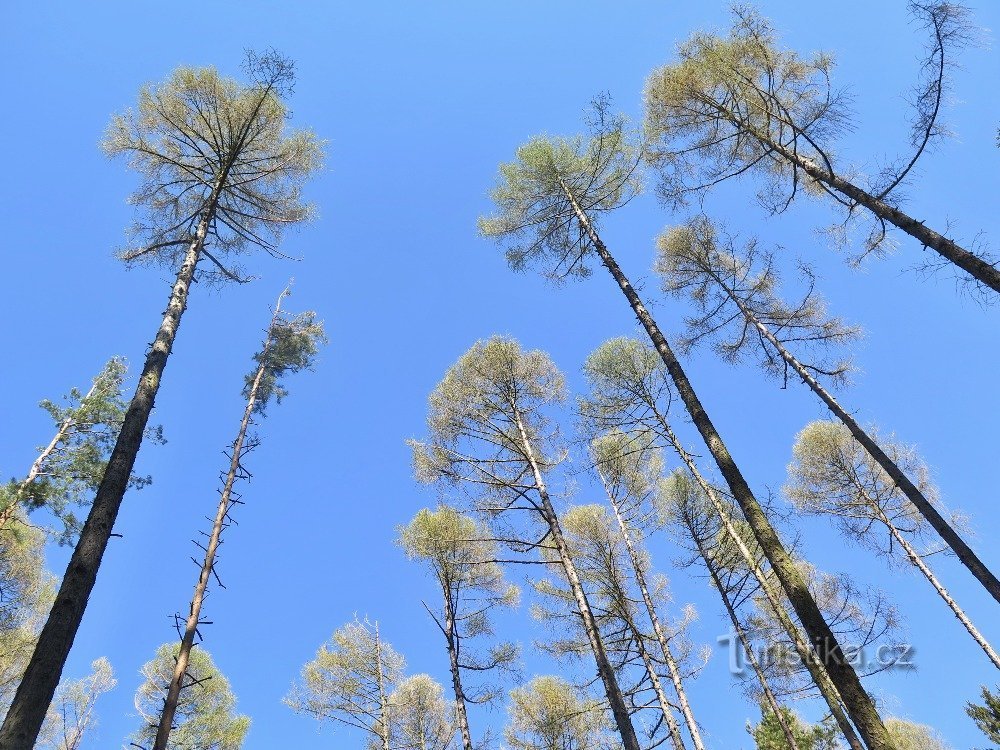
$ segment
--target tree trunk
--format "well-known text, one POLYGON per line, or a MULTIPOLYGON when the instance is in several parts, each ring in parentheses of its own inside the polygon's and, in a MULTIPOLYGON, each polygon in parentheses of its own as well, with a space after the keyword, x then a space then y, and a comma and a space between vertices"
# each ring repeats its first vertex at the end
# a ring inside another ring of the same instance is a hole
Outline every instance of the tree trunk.
POLYGON ((109 462, 46 622, 40 634, 30 661, 0 731, 0 747, 4 750, 32 750, 80 624, 128 484, 167 361, 177 333, 217 199, 217 186, 178 271, 164 316, 146 360, 134 395, 127 410, 109 462))
POLYGON ((688 701, 679 668, 670 648, 654 605, 638 555, 631 537, 630 529, 621 514, 617 503, 608 492, 609 501, 612 507, 626 546, 637 584, 639 588, 657 641, 661 650, 662 657, 667 665, 673 686, 677 695, 680 708, 693 743, 697 750, 705 750, 698 726, 688 701))
POLYGON ((727 588, 723 583, 709 553, 704 547, 702 540, 692 529, 692 536, 713 582, 719 593, 738 639, 757 678, 768 706, 778 722, 789 750, 799 750, 798 744, 782 710, 782 706, 771 689, 767 678, 754 652, 749 638, 736 612, 727 588))
POLYGON ((619 685, 601 638, 593 613, 565 541, 557 515, 551 503, 543 477, 519 412, 515 406, 515 415, 523 450, 530 465, 542 506, 542 516, 547 524, 582 620, 585 631, 596 661, 598 673, 603 683, 608 701, 625 750, 640 750, 640 746, 619 685))
POLYGON ((445 603, 445 627, 451 674, 455 700, 456 713, 462 739, 463 750, 473 750, 472 742, 467 710, 466 699, 462 683, 459 663, 457 627, 454 610, 450 596, 449 588, 442 580, 442 587, 445 603))
POLYGON ((602 262, 619 286, 665 364, 691 418, 709 449, 761 548, 764 552, 805 629, 820 661, 825 665, 847 709, 870 750, 893 750, 893 745, 874 703, 862 685, 853 667, 844 659, 841 647, 808 588, 806 581, 758 502, 700 401, 679 361, 653 319, 568 188, 566 194, 582 227, 587 233, 602 262))
POLYGON ((390 750, 390 738, 391 732, 389 702, 386 694, 379 627, 376 621, 375 629, 377 682, 379 692, 380 708, 379 729, 378 734, 383 750, 390 750))
POLYGON ((649 678, 667 726, 672 745, 677 750, 685 750, 679 726, 673 714, 673 710, 668 700, 651 656, 644 645, 646 637, 639 629, 631 617, 630 613, 625 613, 628 625, 636 644, 646 672, 649 678))
POLYGON ((275 326, 281 309, 281 302, 288 292, 287 287, 279 296, 267 333, 257 370, 251 385, 247 402, 237 435, 232 445, 231 460, 221 493, 216 515, 191 603, 175 666, 156 733, 153 750, 166 750, 186 672, 200 621, 201 611, 208 585, 213 572, 216 556, 231 505, 233 487, 240 474, 240 458, 257 400, 259 387, 267 367, 267 356, 272 344, 275 326))
POLYGON ((852 183, 837 176, 808 158, 800 155, 781 144, 762 139, 769 147, 813 178, 870 210, 878 217, 892 224, 938 253, 944 258, 968 273, 979 282, 1000 293, 1000 269, 978 256, 966 250, 953 241, 933 230, 881 199, 874 196, 852 183))
POLYGON ((874 440, 822 385, 783 345, 764 324, 757 319, 721 280, 716 277, 716 280, 739 307, 743 315, 778 352, 828 408, 848 429, 852 435, 887 474, 901 491, 996 601, 1000 603, 1000 581, 918 488, 874 440))

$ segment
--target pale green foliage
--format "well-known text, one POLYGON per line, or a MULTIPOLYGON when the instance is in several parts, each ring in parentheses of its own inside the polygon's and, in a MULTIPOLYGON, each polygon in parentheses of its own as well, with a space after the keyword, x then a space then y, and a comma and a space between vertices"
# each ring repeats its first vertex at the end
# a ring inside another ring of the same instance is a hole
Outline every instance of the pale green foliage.
POLYGON ((890 717, 885 720, 885 725, 890 738, 894 744, 895 750, 951 750, 950 746, 946 743, 939 733, 929 726, 894 717, 890 717))
POLYGON ((16 518, 21 533, 14 534, 7 531, 0 533, 0 713, 5 713, 30 659, 38 636, 54 596, 55 578, 45 570, 44 550, 45 538, 43 533, 27 525, 22 512, 18 510, 16 518))
POLYGON ((511 750, 601 750, 612 747, 606 734, 608 726, 598 702, 584 697, 569 683, 559 677, 543 676, 535 678, 525 686, 511 691, 509 709, 510 719, 503 735, 511 750))
POLYGON ((390 696, 393 750, 449 750, 454 747, 455 727, 454 704, 444 698, 442 687, 428 675, 420 674, 404 679, 390 696))
MULTIPOLYGON (((830 516, 848 537, 890 559, 895 559, 902 551, 889 535, 877 533, 878 529, 886 529, 887 520, 912 541, 920 543, 929 530, 926 520, 909 501, 885 472, 840 422, 820 419, 809 424, 796 437, 784 492, 800 511, 830 516)), ((925 497, 934 502, 937 494, 926 465, 913 448, 901 445, 891 438, 881 440, 876 436, 877 442, 903 473, 911 478, 925 497)))
MULTIPOLYGON (((200 647, 191 651, 185 678, 183 682, 172 731, 167 746, 168 750, 240 750, 250 726, 250 718, 236 713, 236 699, 226 678, 217 668, 209 653, 200 647)), ((133 740, 142 747, 150 747, 155 737, 164 701, 173 673, 179 645, 167 642, 158 648, 154 659, 144 665, 142 669, 144 680, 135 694, 135 706, 144 724, 135 734, 133 740)))
MULTIPOLYGON (((128 366, 123 358, 116 357, 111 359, 94 379, 92 387, 86 394, 74 387, 63 399, 63 405, 45 399, 39 404, 51 417, 56 431, 65 425, 64 432, 51 451, 42 458, 38 473, 30 482, 13 480, 0 488, 0 507, 6 508, 15 503, 30 511, 43 508, 61 522, 63 528, 56 532, 61 545, 72 543, 78 534, 81 525, 75 509, 87 507, 102 479, 107 462, 116 440, 128 405, 122 393, 128 366)), ((164 443, 160 426, 151 426, 146 429, 145 439, 164 443)), ((152 478, 133 475, 128 482, 130 487, 139 489, 149 484, 152 478)))
POLYGON ((968 716, 972 719, 983 734, 992 742, 1000 744, 1000 694, 991 692, 986 686, 981 686, 982 706, 971 701, 965 704, 965 710, 968 716))
MULTIPOLYGON (((661 196, 679 206, 723 180, 752 170, 765 179, 767 186, 761 196, 772 209, 781 210, 791 201, 804 178, 773 150, 772 144, 780 144, 803 157, 828 164, 820 144, 843 126, 843 111, 829 84, 833 59, 823 52, 807 57, 778 48, 776 35, 770 22, 748 7, 736 7, 729 36, 698 32, 678 47, 678 61, 655 70, 647 80, 645 130, 651 144, 648 158, 662 170, 661 196)), ((822 190, 806 178, 805 187, 811 190, 822 190)))
POLYGON ((564 379, 546 353, 539 351, 523 351, 516 340, 498 337, 478 342, 451 367, 429 398, 428 437, 426 442, 411 441, 417 478, 427 482, 471 483, 477 495, 486 494, 477 505, 488 513, 499 513, 521 498, 521 486, 532 481, 518 419, 541 467, 551 467, 563 458, 557 432, 546 417, 545 409, 565 399, 564 379))
POLYGON ((250 53, 246 67, 250 80, 246 85, 222 76, 213 68, 178 67, 164 83, 141 89, 137 107, 113 118, 102 146, 110 156, 125 155, 144 180, 131 200, 144 208, 145 218, 134 230, 139 245, 122 254, 126 260, 141 259, 176 265, 205 211, 216 211, 210 228, 212 261, 217 265, 218 273, 229 278, 236 276, 219 263, 228 255, 247 251, 255 246, 276 255, 278 238, 283 227, 306 220, 312 211, 301 200, 301 182, 321 165, 322 145, 310 131, 286 131, 289 112, 281 97, 291 89, 294 78, 292 63, 274 53, 258 56, 250 53), (218 188, 218 200, 212 206, 212 194, 218 188))
POLYGON ((498 185, 490 193, 498 211, 493 217, 480 217, 479 226, 482 235, 507 243, 507 257, 512 269, 521 270, 532 264, 539 264, 551 278, 588 275, 586 256, 593 248, 593 242, 581 225, 572 204, 573 199, 593 223, 601 213, 615 209, 633 197, 641 187, 636 171, 639 149, 631 142, 623 118, 607 116, 608 101, 600 99, 594 103, 591 137, 564 138, 539 136, 518 148, 514 161, 500 165, 498 185))
MULTIPOLYGON (((421 509, 407 526, 399 528, 399 542, 410 558, 421 562, 429 567, 441 588, 444 601, 443 609, 432 615, 449 642, 449 647, 461 652, 460 668, 481 679, 493 670, 509 673, 515 670, 520 650, 515 643, 505 641, 492 645, 486 655, 478 655, 466 640, 479 637, 492 637, 495 633, 492 616, 495 609, 517 607, 520 596, 518 587, 505 581, 499 558, 499 548, 486 527, 451 507, 441 506, 435 510, 421 509)), ((495 685, 483 684, 475 687, 465 684, 463 688, 468 701, 475 703, 490 702, 501 695, 495 685)))
POLYGON ((328 342, 322 322, 316 320, 316 313, 310 311, 293 316, 279 315, 269 332, 269 346, 254 355, 256 366, 252 372, 246 375, 243 396, 248 397, 258 369, 263 363, 264 369, 258 388, 254 411, 263 415, 272 398, 278 404, 289 394, 281 381, 284 376, 313 368, 320 347, 328 342))
MULTIPOLYGON (((840 746, 839 741, 840 731, 832 717, 828 717, 818 724, 806 724, 794 710, 781 706, 781 713, 795 740, 798 750, 837 750, 840 746)), ((774 712, 762 708, 762 718, 759 724, 747 728, 755 742, 757 750, 788 750, 788 741, 774 712)))
POLYGON ((698 311, 697 315, 686 318, 687 333, 681 343, 686 349, 704 340, 710 340, 717 354, 731 363, 749 358, 756 359, 764 372, 788 382, 788 367, 778 348, 761 334, 755 324, 762 324, 777 340, 781 348, 791 353, 812 375, 829 377, 838 383, 844 381, 850 369, 849 360, 831 358, 829 351, 849 343, 860 335, 860 330, 826 314, 824 301, 814 290, 814 278, 810 269, 800 264, 799 268, 808 287, 803 298, 791 306, 776 293, 780 281, 772 253, 761 251, 753 238, 737 251, 733 238, 725 237, 706 217, 698 217, 666 231, 657 240, 658 253, 656 268, 665 292, 690 299, 698 311))
POLYGON ((355 619, 335 631, 328 642, 318 650, 315 658, 303 667, 300 680, 285 699, 286 704, 298 712, 310 715, 321 721, 331 720, 365 731, 375 741, 387 735, 392 727, 385 722, 388 711, 387 697, 402 679, 404 659, 379 637, 378 625, 355 619))
POLYGON ((117 684, 110 662, 103 656, 91 663, 92 673, 87 677, 66 683, 61 683, 50 706, 38 740, 35 746, 36 750, 78 750, 86 736, 96 728, 95 704, 102 695, 114 689, 117 684))

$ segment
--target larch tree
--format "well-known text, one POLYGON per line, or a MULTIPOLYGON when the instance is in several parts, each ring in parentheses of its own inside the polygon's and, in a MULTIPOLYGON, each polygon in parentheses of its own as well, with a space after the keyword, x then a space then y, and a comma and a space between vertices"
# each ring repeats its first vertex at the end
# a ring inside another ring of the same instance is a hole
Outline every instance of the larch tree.
POLYGON ((326 341, 322 323, 318 322, 314 311, 291 316, 281 310, 282 301, 291 291, 287 287, 279 296, 261 348, 253 357, 256 366, 246 377, 243 393, 246 403, 237 432, 228 452, 229 464, 224 472, 218 505, 211 530, 204 545, 197 543, 204 555, 187 616, 182 629, 178 621, 181 640, 174 671, 164 701, 153 750, 166 750, 182 691, 192 685, 187 670, 192 651, 200 637, 203 604, 212 578, 218 579, 216 568, 218 552, 223 533, 233 523, 232 514, 235 507, 243 502, 241 494, 235 490, 236 483, 251 476, 244 465, 246 455, 260 444, 259 438, 250 433, 256 417, 263 417, 270 401, 280 402, 287 392, 281 380, 286 376, 312 367, 320 346, 326 341))
MULTIPOLYGON (((674 451, 686 468, 673 474, 666 488, 661 487, 657 494, 658 502, 668 500, 673 504, 684 502, 687 495, 698 492, 708 504, 731 539, 741 559, 751 572, 777 613, 783 616, 781 623, 816 683, 851 747, 860 750, 861 742, 842 703, 843 699, 830 671, 836 667, 828 653, 824 658, 823 646, 840 643, 811 591, 798 559, 787 549, 784 553, 789 566, 805 588, 804 597, 817 609, 812 622, 820 621, 831 640, 820 643, 818 648, 802 617, 804 634, 785 609, 781 598, 789 590, 778 576, 745 511, 741 522, 728 500, 705 477, 671 425, 669 409, 676 396, 673 386, 676 382, 656 351, 632 338, 617 338, 606 342, 588 357, 583 369, 591 390, 588 396, 580 401, 580 410, 591 434, 618 429, 635 440, 637 450, 659 447, 674 451), (749 533, 745 537, 737 527, 743 523, 749 533)), ((838 644, 836 652, 838 664, 848 667, 856 680, 857 674, 838 644)), ((776 537, 776 532, 759 504, 756 508, 776 537)))
POLYGON ((598 233, 597 218, 627 201, 636 190, 637 150, 629 144, 623 120, 607 117, 605 104, 598 103, 591 139, 536 138, 518 150, 516 160, 500 166, 500 182, 492 194, 498 210, 497 216, 479 221, 482 233, 508 243, 508 258, 515 269, 541 263, 550 277, 587 276, 590 256, 596 255, 615 281, 656 349, 688 414, 705 443, 802 624, 819 661, 823 663, 870 750, 891 750, 891 743, 876 708, 809 591, 806 580, 754 494, 701 401, 674 350, 598 233))
POLYGON ((311 131, 287 132, 288 110, 282 100, 294 81, 293 63, 274 53, 247 56, 247 85, 219 75, 215 69, 179 68, 164 83, 141 89, 137 108, 112 119, 104 144, 108 154, 126 156, 144 178, 132 201, 143 208, 146 216, 134 229, 138 244, 121 254, 128 263, 160 263, 176 271, 165 313, 151 345, 96 494, 33 655, 0 731, 0 746, 14 750, 30 750, 36 738, 80 624, 121 505, 199 264, 210 263, 199 278, 240 279, 238 272, 224 265, 232 256, 258 249, 278 256, 277 241, 283 229, 309 218, 310 210, 301 200, 301 182, 320 165, 321 146, 311 131))
MULTIPOLYGON (((187 668, 190 685, 182 694, 175 713, 175 725, 167 746, 168 750, 240 750, 250 726, 250 718, 236 713, 236 700, 229 682, 216 666, 210 654, 202 648, 192 652, 187 668)), ((144 665, 141 671, 144 680, 135 694, 135 705, 143 724, 132 738, 132 744, 140 748, 150 748, 155 740, 163 703, 173 677, 178 651, 177 643, 167 643, 158 647, 155 658, 144 665)))
POLYGON ((808 267, 800 266, 808 283, 808 290, 798 302, 790 305, 778 295, 779 276, 772 253, 761 250, 753 239, 740 251, 705 218, 697 218, 660 235, 657 268, 666 292, 687 297, 696 305, 697 315, 688 318, 684 345, 693 346, 708 339, 722 358, 733 362, 748 358, 756 359, 765 372, 787 383, 790 370, 796 374, 838 419, 913 506, 921 514, 989 593, 1000 603, 1000 582, 923 491, 918 478, 910 475, 880 442, 839 403, 824 382, 836 385, 843 382, 851 369, 849 361, 833 356, 838 347, 857 337, 859 330, 826 313, 824 300, 815 292, 814 278, 808 267))
POLYGON ((608 742, 607 727, 599 702, 581 695, 578 689, 565 680, 554 676, 541 676, 535 678, 526 685, 510 692, 509 722, 504 732, 504 737, 511 750, 608 750, 612 745, 608 742))
POLYGON ((965 704, 965 711, 984 735, 992 742, 1000 744, 1000 694, 991 692, 986 686, 981 686, 981 694, 982 704, 977 704, 971 701, 965 704))
POLYGON ((516 551, 540 550, 553 552, 552 563, 561 569, 571 592, 614 720, 625 750, 640 750, 619 682, 604 646, 595 616, 569 551, 551 495, 547 476, 566 455, 549 414, 554 406, 565 399, 564 378, 547 355, 540 351, 523 351, 515 340, 497 337, 478 342, 450 368, 429 398, 428 435, 426 442, 411 441, 418 480, 464 488, 474 499, 475 509, 490 520, 495 536, 516 551))
MULTIPOLYGON (((63 399, 63 404, 44 399, 39 405, 52 418, 56 429, 50 441, 43 446, 24 477, 10 482, 0 489, 0 534, 18 530, 17 513, 19 507, 29 513, 43 508, 60 523, 62 528, 53 532, 61 544, 72 544, 80 530, 80 522, 76 515, 76 510, 87 506, 104 473, 108 458, 122 423, 127 405, 122 393, 128 366, 123 358, 115 357, 106 363, 85 394, 75 387, 63 399)), ((151 477, 130 476, 128 487, 141 488, 150 483, 151 477)), ((163 443, 161 427, 146 428, 145 438, 163 443)))
POLYGON ((114 689, 117 684, 110 662, 102 656, 91 664, 92 673, 84 678, 60 684, 43 726, 36 750, 79 750, 85 737, 97 727, 96 702, 104 694, 114 689))
POLYGON ((494 637, 493 616, 496 610, 516 607, 519 601, 519 589, 505 581, 499 546, 483 524, 451 507, 443 505, 434 510, 422 509, 406 526, 399 529, 399 542, 410 558, 418 561, 429 568, 441 590, 441 607, 425 606, 445 639, 455 703, 456 722, 461 733, 463 750, 474 750, 468 715, 468 704, 493 703, 500 695, 498 685, 489 679, 492 672, 501 676, 512 674, 520 652, 516 644, 504 641, 490 646, 485 652, 477 650, 475 639, 494 637))
POLYGON ((319 721, 332 721, 360 730, 368 736, 371 745, 378 750, 393 750, 393 714, 389 697, 401 682, 404 660, 391 646, 382 640, 377 622, 373 624, 356 619, 333 632, 331 639, 318 650, 315 658, 303 667, 300 681, 294 685, 284 702, 297 712, 312 716, 319 721))
POLYGON ((801 190, 831 199, 845 210, 849 219, 865 208, 875 224, 860 255, 886 250, 888 225, 895 226, 966 273, 981 288, 1000 292, 1000 268, 987 258, 974 253, 900 209, 903 188, 923 155, 948 130, 939 119, 947 87, 947 73, 957 48, 969 39, 968 10, 956 2, 922 0, 910 3, 910 11, 928 28, 931 43, 923 68, 925 75, 914 100, 913 155, 878 171, 877 177, 866 182, 853 175, 851 167, 838 164, 831 148, 836 135, 855 126, 843 97, 832 87, 833 58, 825 52, 807 56, 781 48, 772 24, 750 8, 737 6, 729 36, 698 32, 679 47, 677 61, 655 70, 648 79, 645 92, 647 157, 661 172, 660 194, 672 205, 682 205, 725 180, 749 173, 763 177, 762 202, 775 213, 787 209, 801 190))
MULTIPOLYGON (((939 549, 922 550, 928 529, 926 521, 887 473, 861 447, 843 425, 829 421, 815 421, 806 426, 796 438, 785 493, 800 511, 832 518, 846 537, 890 560, 898 558, 900 553, 928 582, 996 667, 1000 669, 1000 657, 964 611, 945 588, 924 558, 939 549)), ((922 496, 934 498, 936 494, 926 466, 913 450, 884 438, 882 443, 896 465, 905 466, 908 474, 916 477, 922 496)))
POLYGON ((885 723, 895 743, 897 750, 951 750, 950 746, 946 743, 939 733, 929 726, 896 717, 890 717, 885 723))
POLYGON ((455 747, 454 740, 456 729, 454 717, 456 704, 445 699, 442 687, 427 674, 419 674, 404 679, 389 696, 389 702, 392 708, 392 735, 394 750, 450 750, 455 747))

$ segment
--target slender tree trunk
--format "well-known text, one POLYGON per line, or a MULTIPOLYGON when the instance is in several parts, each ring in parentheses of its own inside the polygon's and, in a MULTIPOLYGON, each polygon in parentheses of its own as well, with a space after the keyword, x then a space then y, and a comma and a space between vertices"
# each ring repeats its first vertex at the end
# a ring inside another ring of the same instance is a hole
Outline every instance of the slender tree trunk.
POLYGON ((709 449, 760 546, 771 565, 809 637, 811 646, 827 669, 848 711, 870 750, 893 750, 893 744, 873 702, 861 683, 856 672, 844 657, 839 643, 808 588, 804 577, 778 536, 709 417, 675 354, 636 292, 606 247, 573 195, 564 185, 567 196, 583 229, 587 232, 602 262, 619 286, 665 364, 691 418, 709 449))
POLYGON ((159 721, 153 750, 166 750, 175 715, 199 624, 203 602, 214 567, 216 556, 231 505, 233 488, 240 474, 240 463, 241 455, 257 401, 260 384, 267 368, 267 355, 272 345, 275 326, 280 312, 282 300, 288 292, 287 287, 278 298, 262 350, 258 367, 251 385, 244 413, 232 449, 230 464, 224 482, 215 518, 192 599, 173 673, 159 721))
POLYGON ((450 588, 442 581, 445 605, 445 629, 452 681, 455 698, 456 715, 458 720, 464 750, 473 750, 465 693, 462 683, 459 661, 457 627, 454 610, 449 592, 450 588))
POLYGON ((187 304, 189 291, 218 198, 220 179, 210 199, 178 272, 163 319, 146 359, 135 393, 126 412, 120 431, 100 485, 48 617, 38 639, 32 656, 0 731, 0 747, 4 750, 32 750, 81 621, 127 487, 168 358, 187 304))
POLYGON ((608 492, 607 494, 624 540, 636 580, 663 659, 667 666, 673 686, 677 695, 680 708, 693 743, 697 750, 705 750, 699 729, 688 700, 679 667, 669 646, 669 641, 663 629, 648 587, 638 554, 631 536, 631 531, 621 514, 617 501, 608 492))
POLYGON ((382 750, 390 750, 391 721, 388 698, 386 694, 379 627, 376 621, 375 629, 377 681, 379 693, 380 707, 380 725, 378 734, 382 745, 382 750))
POLYGON ((541 502, 542 515, 547 524, 583 622, 584 629, 591 647, 612 713, 625 750, 640 750, 640 746, 613 668, 608 657, 591 608, 569 551, 533 449, 519 411, 515 406, 514 411, 524 453, 531 467, 534 480, 541 502))
POLYGON ((869 505, 889 531, 892 537, 904 551, 909 560, 924 576, 960 622, 984 651, 994 666, 1000 669, 1000 658, 990 644, 975 626, 963 610, 938 580, 931 569, 883 510, 864 492, 869 505))
POLYGON ((781 144, 764 139, 769 147, 813 178, 870 210, 878 217, 894 225, 966 272, 979 282, 1000 293, 1000 269, 978 256, 966 250, 950 239, 942 235, 881 199, 832 173, 809 158, 802 156, 781 144))
POLYGON ((661 709, 662 714, 667 725, 671 742, 675 750, 685 750, 685 746, 681 735, 680 728, 673 714, 673 709, 667 698, 652 658, 645 646, 646 637, 631 618, 630 613, 626 613, 627 623, 632 635, 636 642, 639 653, 661 709))
POLYGON ((720 279, 712 274, 727 294, 739 307, 743 315, 778 352, 783 359, 848 429, 852 435, 878 464, 969 570, 996 601, 1000 603, 1000 581, 960 536, 954 528, 920 490, 874 440, 823 386, 809 370, 791 354, 770 330, 735 295, 720 279))
MULTIPOLYGON (((6 530, 15 516, 17 508, 21 504, 29 486, 40 474, 48 459, 64 439, 74 423, 72 417, 68 416, 60 424, 54 436, 48 445, 41 451, 32 464, 26 476, 18 485, 15 497, 9 505, 0 511, 0 531, 6 530)), ((81 401, 82 406, 93 394, 97 386, 97 382, 95 382, 81 401)))
POLYGON ((797 625, 793 622, 766 572, 762 570, 756 558, 746 545, 738 530, 734 526, 727 510, 711 485, 702 475, 693 459, 683 446, 664 417, 657 412, 657 418, 669 441, 712 504, 726 531, 732 539, 745 563, 758 582, 779 624, 786 633, 835 719, 841 731, 852 750, 864 750, 851 722, 845 713, 841 695, 832 679, 826 664, 815 649, 811 648, 797 625))
POLYGON ((701 539, 692 529, 692 537, 719 593, 738 639, 757 678, 768 706, 779 724, 789 750, 799 750, 798 744, 782 710, 782 706, 771 689, 767 678, 755 654, 748 635, 736 612, 727 588, 723 583, 709 553, 705 548, 701 539))

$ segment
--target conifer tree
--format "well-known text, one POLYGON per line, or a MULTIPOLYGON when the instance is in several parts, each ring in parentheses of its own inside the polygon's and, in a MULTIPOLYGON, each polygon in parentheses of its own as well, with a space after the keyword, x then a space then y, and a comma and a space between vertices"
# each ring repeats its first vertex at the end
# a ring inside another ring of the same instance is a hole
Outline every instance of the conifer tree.
MULTIPOLYGON (((236 713, 236 700, 229 682, 216 666, 210 654, 202 648, 191 653, 186 672, 190 687, 182 693, 175 715, 175 725, 167 746, 167 750, 240 750, 250 726, 250 718, 236 713)), ((145 679, 136 692, 135 705, 143 724, 133 737, 132 744, 141 748, 150 748, 155 740, 163 703, 172 678, 179 650, 177 644, 167 643, 158 648, 154 659, 144 665, 141 672, 145 679)))
POLYGON ((755 743, 757 750, 786 750, 790 747, 795 747, 801 750, 836 750, 838 744, 836 740, 837 728, 826 721, 813 725, 805 724, 794 711, 787 707, 781 707, 777 712, 763 708, 761 722, 748 729, 755 743), (789 733, 793 740, 787 739, 789 733))
POLYGON ((231 514, 236 505, 242 503, 241 496, 234 490, 237 480, 250 478, 242 460, 259 444, 259 440, 249 432, 255 416, 263 417, 271 399, 280 402, 287 392, 282 384, 283 376, 312 367, 319 347, 326 339, 322 324, 315 319, 315 313, 309 312, 292 317, 282 312, 281 303, 291 290, 287 287, 279 296, 260 351, 254 355, 256 368, 247 376, 243 393, 247 400, 237 433, 229 452, 229 465, 224 474, 216 515, 205 545, 199 545, 205 553, 182 634, 173 675, 169 684, 158 726, 153 750, 166 750, 181 692, 191 684, 187 675, 188 664, 202 625, 202 609, 211 578, 216 575, 217 556, 223 532, 233 522, 231 514))
POLYGON ((430 568, 441 589, 443 603, 439 609, 425 606, 445 639, 449 658, 449 667, 455 699, 456 720, 461 734, 463 750, 474 750, 468 715, 468 704, 492 703, 500 695, 496 684, 481 681, 489 678, 491 672, 511 673, 519 653, 516 644, 506 641, 492 645, 485 654, 476 652, 473 640, 494 635, 492 616, 496 609, 517 606, 520 590, 505 581, 500 562, 499 545, 490 536, 489 531, 474 519, 448 506, 441 506, 435 510, 423 509, 399 532, 399 542, 410 558, 418 560, 430 568), (470 676, 477 684, 469 685, 470 676))
POLYGON ((910 10, 928 30, 931 42, 923 69, 925 74, 915 96, 912 135, 914 154, 882 169, 866 186, 850 174, 850 167, 838 163, 831 146, 836 135, 854 126, 843 98, 832 86, 833 59, 827 52, 806 56, 781 48, 772 24, 752 9, 737 6, 728 38, 699 31, 678 48, 679 60, 655 70, 647 80, 645 124, 649 158, 661 170, 661 195, 676 206, 702 194, 721 181, 751 172, 766 180, 760 198, 774 213, 785 210, 801 190, 834 200, 851 218, 865 208, 875 222, 861 255, 885 250, 888 225, 895 226, 969 275, 980 288, 1000 291, 1000 267, 904 212, 900 207, 901 189, 926 150, 948 130, 939 121, 954 53, 969 37, 968 10, 957 2, 935 1, 910 2, 910 10))
MULTIPOLYGON (((890 560, 902 553, 908 562, 920 572, 998 669, 1000 657, 964 611, 944 587, 924 558, 929 553, 919 550, 927 531, 925 519, 901 492, 893 480, 858 444, 843 425, 828 420, 809 423, 797 436, 785 492, 798 509, 808 513, 830 516, 848 538, 890 560)), ((907 467, 907 474, 917 477, 922 496, 935 497, 927 468, 913 451, 884 438, 881 442, 895 465, 907 467)))
POLYGON ((97 722, 95 707, 97 700, 104 694, 114 689, 117 684, 111 665, 106 658, 102 657, 93 662, 91 666, 92 672, 88 677, 60 684, 43 726, 36 750, 79 750, 85 737, 96 728, 97 722))
POLYGON ((478 512, 490 520, 495 536, 516 551, 542 550, 552 552, 552 560, 567 581, 621 740, 626 750, 640 750, 622 692, 599 631, 596 619, 568 548, 550 492, 547 475, 558 465, 565 453, 549 415, 553 406, 565 399, 564 378, 546 354, 539 351, 523 351, 517 341, 498 337, 478 342, 453 365, 431 395, 428 421, 429 437, 426 442, 411 441, 418 479, 466 489, 478 512))
MULTIPOLYGON (((56 425, 55 434, 46 446, 39 448, 39 453, 23 479, 11 481, 0 489, 0 532, 17 531, 17 511, 20 507, 30 513, 43 507, 62 524, 62 529, 55 532, 61 544, 72 544, 81 527, 75 508, 86 506, 101 481, 109 455, 121 426, 127 405, 122 394, 127 365, 123 358, 113 357, 104 367, 85 394, 75 388, 63 399, 64 405, 45 399, 40 404, 56 425)), ((163 442, 161 427, 147 427, 144 439, 163 442)), ((128 487, 141 488, 151 483, 151 477, 133 476, 129 480, 128 487)))
POLYGON ((7 750, 31 750, 80 624, 119 511, 199 264, 204 260, 211 265, 199 278, 240 279, 239 272, 224 265, 232 255, 259 249, 278 256, 277 239, 283 228, 308 218, 310 209, 301 202, 301 182, 320 165, 320 145, 310 132, 287 133, 285 127, 289 113, 281 98, 294 82, 292 62, 274 53, 247 56, 247 86, 221 76, 213 69, 179 68, 163 85, 141 89, 138 107, 112 119, 104 144, 108 154, 126 156, 144 178, 132 201, 145 209, 145 219, 135 229, 139 244, 121 255, 126 262, 160 262, 176 272, 167 307, 149 351, 89 513, 30 662, 0 731, 0 745, 7 750))
POLYGON ((580 695, 578 690, 565 680, 554 676, 542 676, 535 678, 525 686, 512 691, 510 696, 509 723, 504 732, 505 740, 512 750, 605 750, 608 746, 606 736, 607 727, 598 702, 580 695))
POLYGON ((294 711, 312 716, 320 721, 334 721, 359 730, 368 735, 371 746, 379 750, 394 750, 393 736, 394 718, 389 697, 401 682, 404 659, 388 644, 382 640, 377 622, 373 624, 356 619, 334 632, 330 640, 319 649, 315 658, 303 667, 300 681, 294 685, 285 701, 294 711))
POLYGON ((848 361, 831 357, 830 350, 855 338, 859 330, 825 314, 825 302, 815 293, 813 275, 807 267, 801 266, 810 288, 797 304, 788 304, 776 294, 779 280, 772 253, 761 251, 754 240, 749 241, 742 253, 738 253, 732 240, 724 240, 709 220, 700 217, 664 233, 659 239, 657 268, 667 292, 691 298, 699 313, 687 320, 686 347, 710 339, 719 355, 730 361, 756 356, 763 370, 787 383, 789 368, 814 392, 901 492, 994 598, 1000 603, 1000 582, 924 492, 921 482, 900 466, 887 449, 843 407, 823 383, 841 384, 851 368, 848 361))
POLYGON ((392 708, 393 746, 396 750, 451 750, 454 746, 455 726, 454 715, 456 705, 444 699, 442 687, 428 675, 422 674, 405 678, 390 695, 388 700, 392 708))
POLYGON ((981 697, 983 701, 982 706, 971 701, 965 704, 965 712, 974 722, 983 734, 992 742, 1000 744, 1000 695, 993 693, 985 686, 981 686, 981 697))

